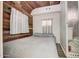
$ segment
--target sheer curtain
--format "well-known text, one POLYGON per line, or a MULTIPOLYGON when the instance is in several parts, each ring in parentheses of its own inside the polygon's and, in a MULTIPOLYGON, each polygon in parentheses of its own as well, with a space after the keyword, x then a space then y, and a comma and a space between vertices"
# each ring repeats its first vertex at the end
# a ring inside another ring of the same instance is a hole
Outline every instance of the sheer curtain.
POLYGON ((28 21, 28 16, 27 16, 23 14, 22 17, 23 15, 22 26, 22 33, 26 33, 29 32, 29 28, 28 24, 29 26, 28 21))
POLYGON ((43 29, 43 33, 50 34, 52 33, 52 19, 44 19, 42 22, 43 29))
POLYGON ((28 18, 29 17, 25 15, 19 11, 14 8, 12 8, 11 11, 10 24, 10 34, 15 34, 24 33, 28 33, 29 31, 28 18))

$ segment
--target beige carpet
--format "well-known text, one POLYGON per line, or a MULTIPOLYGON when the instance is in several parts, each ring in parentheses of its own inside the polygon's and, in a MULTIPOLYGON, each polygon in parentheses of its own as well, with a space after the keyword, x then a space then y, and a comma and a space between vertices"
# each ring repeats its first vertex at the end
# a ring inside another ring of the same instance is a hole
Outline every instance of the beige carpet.
POLYGON ((4 57, 15 58, 57 58, 58 56, 58 55, 55 42, 53 38, 51 37, 26 37, 28 38, 19 39, 12 41, 4 43, 4 57))

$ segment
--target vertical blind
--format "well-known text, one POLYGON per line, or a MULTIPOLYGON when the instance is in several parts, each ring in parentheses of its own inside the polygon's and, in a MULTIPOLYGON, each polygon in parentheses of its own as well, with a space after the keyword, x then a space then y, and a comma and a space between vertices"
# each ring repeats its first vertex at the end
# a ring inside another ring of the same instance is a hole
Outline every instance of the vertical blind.
POLYGON ((10 24, 10 34, 15 34, 24 33, 28 33, 29 31, 28 18, 29 17, 25 15, 19 11, 14 8, 12 8, 11 11, 10 24))

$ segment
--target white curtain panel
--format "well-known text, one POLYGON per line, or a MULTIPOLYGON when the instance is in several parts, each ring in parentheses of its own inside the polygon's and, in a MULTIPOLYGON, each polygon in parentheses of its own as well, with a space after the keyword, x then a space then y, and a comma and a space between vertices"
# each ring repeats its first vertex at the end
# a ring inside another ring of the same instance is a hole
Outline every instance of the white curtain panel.
POLYGON ((52 20, 53 16, 52 18, 52 13, 46 13, 48 14, 43 14, 42 21, 42 27, 43 33, 51 34, 52 32, 52 24, 53 18, 52 20))
MULTIPOLYGON (((15 23, 15 28, 12 28, 15 30, 15 34, 17 34, 21 31, 17 29, 19 29, 19 24, 18 26, 19 22, 19 20, 18 22, 19 18, 18 15, 19 17, 18 13, 20 13, 15 9, 16 14, 14 14, 16 17, 17 18, 13 18, 13 22, 15 23), (15 22, 14 20, 15 19, 15 22)), ((14 25, 13 23, 12 25, 14 25)))
POLYGON ((25 15, 19 11, 14 8, 12 8, 11 11, 10 24, 10 34, 14 34, 25 33, 29 32, 29 27, 28 20, 28 16, 25 15))
POLYGON ((45 18, 42 22, 43 29, 43 33, 48 33, 46 34, 50 33, 48 34, 52 33, 52 20, 50 19, 46 19, 45 21, 45 18))
POLYGON ((16 21, 17 27, 17 33, 22 33, 22 22, 23 18, 22 20, 23 17, 21 12, 17 11, 17 17, 16 21))
POLYGON ((11 10, 10 24, 10 32, 11 34, 15 34, 16 32, 16 11, 13 7, 11 10))
POLYGON ((28 16, 27 16, 23 14, 22 26, 22 33, 28 33, 29 31, 29 27, 28 24, 29 26, 28 21, 28 16))

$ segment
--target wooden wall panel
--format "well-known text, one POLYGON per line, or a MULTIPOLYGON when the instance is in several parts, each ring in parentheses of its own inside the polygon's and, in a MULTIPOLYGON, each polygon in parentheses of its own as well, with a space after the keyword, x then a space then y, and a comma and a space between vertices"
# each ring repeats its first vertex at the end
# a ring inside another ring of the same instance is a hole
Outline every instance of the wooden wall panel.
POLYGON ((3 13, 3 16, 8 19, 10 18, 10 15, 7 13, 3 13))
POLYGON ((8 7, 13 8, 11 7, 15 8, 20 11, 24 14, 30 16, 28 17, 33 17, 28 13, 29 12, 21 7, 25 7, 23 6, 22 5, 17 3, 16 1, 16 3, 13 1, 4 1, 3 5, 4 4, 8 6, 8 7))

